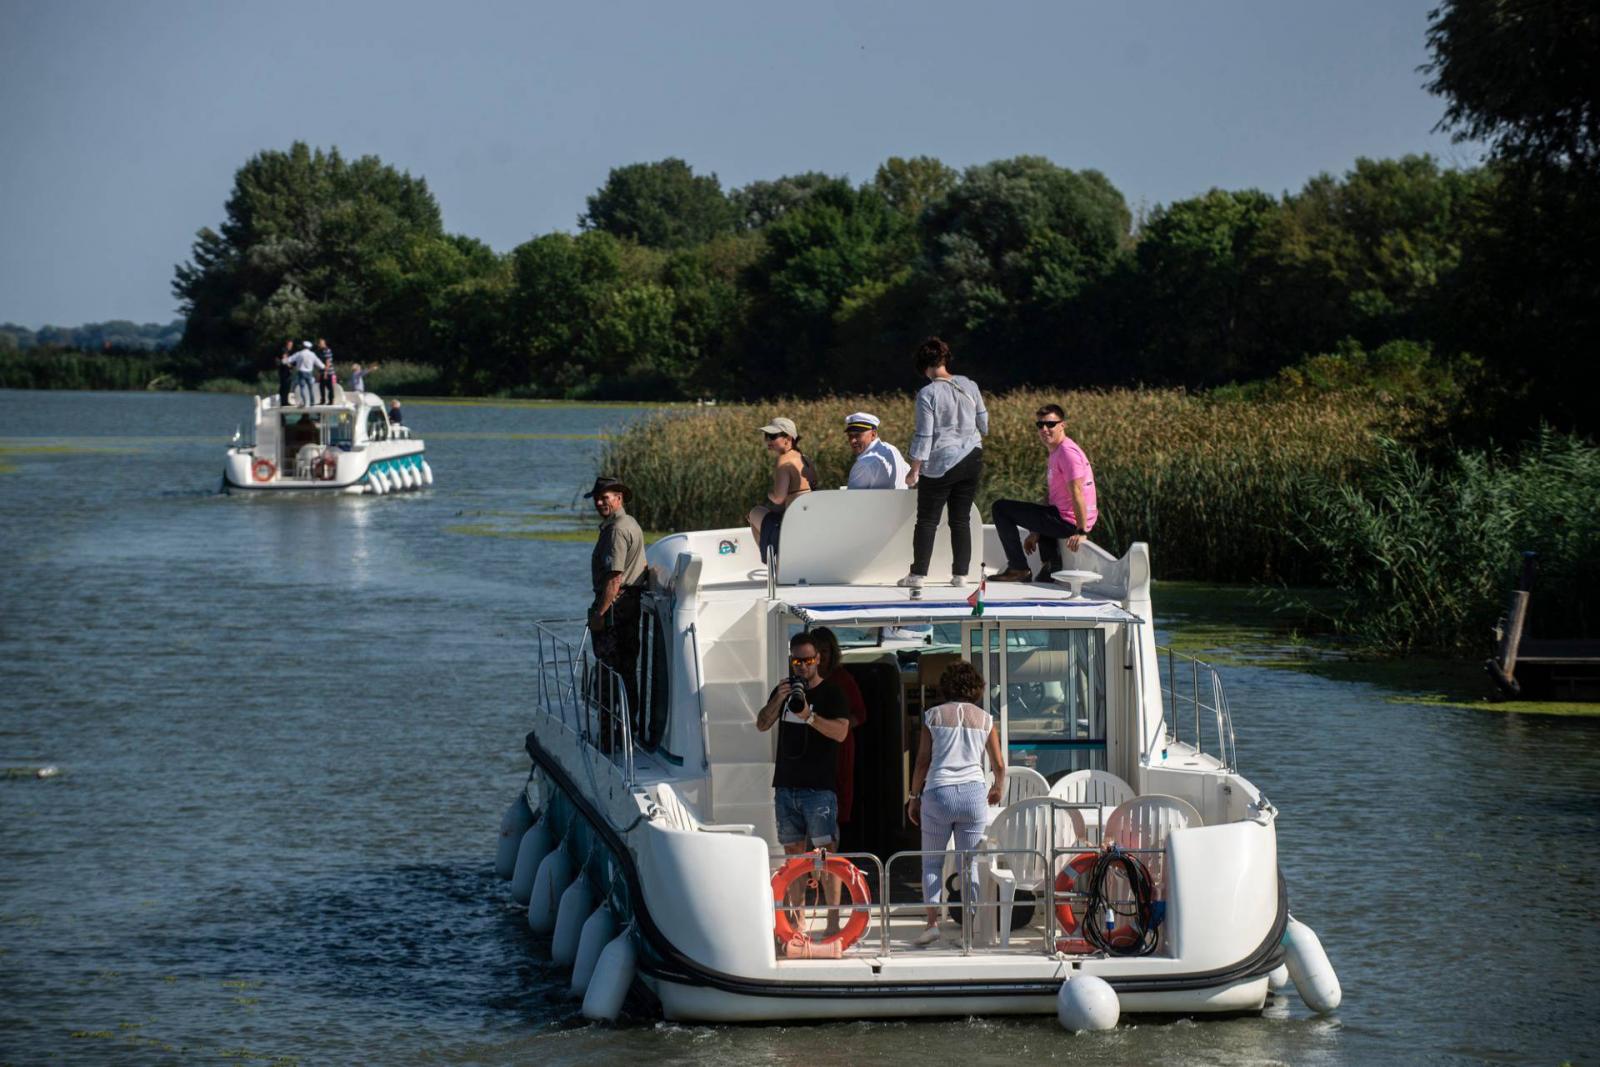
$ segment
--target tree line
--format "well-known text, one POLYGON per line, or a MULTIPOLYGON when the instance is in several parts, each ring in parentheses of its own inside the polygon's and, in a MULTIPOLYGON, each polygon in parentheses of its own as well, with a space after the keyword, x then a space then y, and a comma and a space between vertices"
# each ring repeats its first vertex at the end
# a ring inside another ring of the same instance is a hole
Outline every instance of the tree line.
POLYGON ((909 377, 904 355, 923 334, 941 333, 986 387, 1176 384, 1192 388, 1269 377, 1319 354, 1338 362, 1400 347, 1438 374, 1562 424, 1590 426, 1600 290, 1600 183, 1596 179, 1596 27, 1580 5, 1524 0, 1448 0, 1432 15, 1428 87, 1447 100, 1444 127, 1495 146, 1485 166, 1451 170, 1428 156, 1356 160, 1343 175, 1318 175, 1294 192, 1219 189, 1136 213, 1106 175, 1028 155, 957 169, 929 157, 887 159, 866 182, 810 171, 729 189, 677 158, 618 166, 588 200, 575 231, 537 235, 506 253, 445 229, 428 183, 370 156, 354 160, 300 143, 255 155, 238 170, 219 225, 201 230, 172 284, 186 320, 174 366, 189 384, 220 376, 254 380, 288 337, 329 336, 342 356, 412 361, 438 368, 441 388, 454 393, 586 397, 754 397, 899 388, 909 377))

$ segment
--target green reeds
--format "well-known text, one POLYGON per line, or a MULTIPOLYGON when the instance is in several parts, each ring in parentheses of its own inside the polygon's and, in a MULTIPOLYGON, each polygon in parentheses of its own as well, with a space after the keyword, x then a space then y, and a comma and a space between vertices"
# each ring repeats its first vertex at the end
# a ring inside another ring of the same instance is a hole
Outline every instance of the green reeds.
MULTIPOLYGON (((1040 404, 1058 402, 1066 409, 1068 433, 1085 449, 1096 471, 1100 519, 1093 540, 1117 554, 1135 540, 1149 541, 1157 575, 1231 581, 1262 579, 1300 582, 1310 577, 1305 550, 1292 538, 1298 516, 1307 510, 1306 494, 1353 475, 1376 455, 1376 433, 1401 434, 1408 424, 1405 410, 1357 396, 1277 401, 1206 398, 1177 391, 1117 390, 1066 394, 1024 391, 986 398, 991 419, 979 505, 986 518, 996 498, 1044 499, 1046 456, 1033 423, 1040 404)), ((605 472, 621 478, 635 491, 629 508, 646 528, 672 530, 739 526, 770 485, 772 463, 757 428, 778 414, 795 419, 801 434, 800 449, 815 461, 823 488, 844 485, 851 460, 842 421, 851 411, 868 410, 881 417, 883 437, 905 450, 913 424, 912 397, 893 395, 720 406, 657 416, 635 424, 608 443, 602 463, 605 472)))

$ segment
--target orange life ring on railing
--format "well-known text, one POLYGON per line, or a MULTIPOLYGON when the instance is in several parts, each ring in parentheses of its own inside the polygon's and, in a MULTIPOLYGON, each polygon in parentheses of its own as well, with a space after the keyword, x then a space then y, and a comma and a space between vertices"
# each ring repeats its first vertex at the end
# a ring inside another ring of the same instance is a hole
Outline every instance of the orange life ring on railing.
POLYGON ((331 480, 335 478, 337 471, 337 459, 330 449, 322 453, 313 463, 313 476, 319 480, 331 480))
POLYGON ((277 468, 271 460, 259 457, 252 466, 252 477, 259 482, 270 481, 275 475, 277 468))
MULTIPOLYGON (((1057 951, 1079 954, 1094 951, 1086 939, 1073 937, 1078 929, 1079 923, 1069 900, 1063 899, 1057 903, 1055 910, 1057 919, 1064 937, 1057 941, 1057 951)), ((1093 869, 1099 858, 1099 853, 1085 852, 1072 858, 1056 877, 1054 888, 1056 895, 1077 891, 1077 878, 1093 869)))
POLYGON ((786 905, 788 888, 798 879, 812 876, 819 866, 840 879, 853 904, 867 904, 871 902, 871 895, 865 876, 859 867, 844 858, 823 853, 820 862, 816 853, 794 856, 774 876, 771 884, 775 903, 778 907, 775 914, 775 936, 785 944, 797 941, 818 944, 839 943, 841 951, 858 941, 865 932, 869 923, 869 910, 859 908, 852 910, 849 918, 837 933, 815 940, 802 930, 797 930, 791 920, 786 905))

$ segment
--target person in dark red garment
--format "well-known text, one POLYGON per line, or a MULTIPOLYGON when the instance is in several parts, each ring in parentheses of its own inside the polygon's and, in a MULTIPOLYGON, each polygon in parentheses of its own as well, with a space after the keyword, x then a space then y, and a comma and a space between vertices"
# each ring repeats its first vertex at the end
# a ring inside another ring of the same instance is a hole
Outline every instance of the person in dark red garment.
POLYGON ((818 627, 811 631, 820 660, 819 672, 824 679, 833 682, 845 698, 851 730, 839 747, 836 785, 838 822, 842 825, 850 821, 853 804, 854 769, 856 750, 855 732, 866 722, 866 706, 859 688, 853 677, 841 664, 841 649, 835 634, 827 627, 818 627))

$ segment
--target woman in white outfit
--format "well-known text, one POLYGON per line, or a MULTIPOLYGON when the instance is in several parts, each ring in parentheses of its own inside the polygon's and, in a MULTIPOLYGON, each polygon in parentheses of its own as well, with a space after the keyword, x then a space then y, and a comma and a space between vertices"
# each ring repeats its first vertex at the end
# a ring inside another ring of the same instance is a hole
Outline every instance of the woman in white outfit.
MULTIPOLYGON (((984 697, 984 679, 969 662, 956 662, 943 671, 939 685, 942 703, 926 710, 912 782, 908 815, 921 829, 923 857, 923 895, 927 908, 927 927, 914 941, 923 946, 939 939, 938 917, 943 885, 943 855, 953 834, 957 851, 978 849, 987 825, 987 807, 998 803, 1003 793, 1005 765, 997 727, 992 716, 975 702, 984 697), (986 790, 985 752, 995 775, 986 790)), ((976 858, 965 869, 963 899, 969 905, 977 899, 976 858)))

